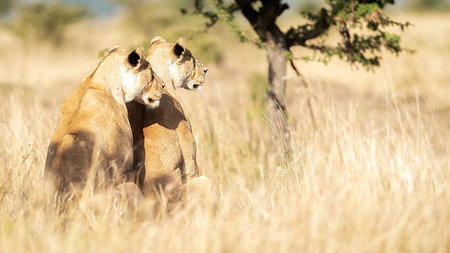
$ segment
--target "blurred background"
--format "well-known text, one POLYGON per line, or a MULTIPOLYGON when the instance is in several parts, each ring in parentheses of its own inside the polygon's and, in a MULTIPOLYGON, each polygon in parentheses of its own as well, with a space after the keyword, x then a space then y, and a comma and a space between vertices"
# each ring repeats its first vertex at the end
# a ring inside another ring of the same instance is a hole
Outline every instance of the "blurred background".
MULTIPOLYGON (((140 44, 146 47, 156 34, 174 43, 181 35, 187 39, 188 46, 195 56, 209 67, 206 90, 202 95, 189 93, 186 99, 216 99, 220 95, 225 100, 231 100, 243 107, 246 117, 264 118, 265 90, 267 86, 267 67, 266 52, 250 43, 242 43, 226 22, 220 22, 207 31, 203 28, 206 20, 199 15, 192 15, 195 1, 167 0, 99 0, 95 1, 83 0, 46 1, 30 0, 2 0, 0 6, 0 89, 3 95, 18 89, 32 91, 35 97, 58 104, 71 91, 108 48, 118 44, 130 50, 140 44), (187 15, 181 10, 188 10, 187 15)), ((308 50, 300 47, 294 49, 294 62, 313 90, 318 84, 332 87, 332 92, 345 93, 342 98, 365 96, 375 97, 384 91, 387 86, 405 96, 415 97, 419 93, 430 105, 445 109, 449 106, 450 87, 450 75, 446 65, 450 49, 450 0, 400 0, 387 7, 387 14, 399 22, 411 22, 411 26, 402 33, 397 29, 392 29, 400 33, 402 45, 416 52, 412 54, 404 53, 395 55, 383 50, 382 65, 369 72, 334 58, 327 64, 311 61, 303 61, 301 57, 312 55, 308 50)), ((303 11, 318 10, 325 2, 310 0, 299 1, 289 0, 290 8, 276 21, 282 29, 304 22, 303 11)), ((302 87, 296 74, 288 66, 288 83, 287 102, 294 111, 311 103, 305 100, 315 93, 302 87)), ((255 34, 242 15, 238 14, 235 22, 249 35, 255 34)), ((339 35, 334 29, 323 40, 334 41, 339 35)), ((218 108, 231 110, 231 103, 218 108)), ((179 91, 181 99, 186 95, 186 91, 179 91)), ((189 113, 191 103, 185 103, 189 113)), ((239 113, 229 112, 237 117, 239 113)), ((298 118, 293 116, 294 124, 298 118)))
MULTIPOLYGON (((239 38, 223 23, 213 27, 208 33, 203 32, 202 26, 205 21, 198 15, 182 14, 181 9, 193 10, 194 1, 122 0, 66 0, 62 1, 42 0, 2 0, 0 4, 0 68, 0 83, 4 85, 24 86, 34 87, 38 82, 41 89, 58 84, 63 89, 76 85, 78 79, 83 75, 96 60, 93 56, 114 45, 119 44, 130 49, 139 44, 148 45, 153 36, 158 35, 169 41, 175 41, 182 36, 186 37, 191 48, 202 61, 219 71, 211 71, 211 83, 222 79, 213 78, 213 75, 229 71, 235 76, 244 77, 241 81, 235 84, 248 83, 258 75, 266 76, 265 53, 256 47, 245 43, 239 43, 239 38), (235 73, 230 65, 236 65, 244 63, 245 69, 235 73), (20 50, 16 52, 13 47, 20 50)), ((392 57, 387 53, 384 68, 388 65, 395 86, 414 89, 426 87, 427 90, 440 90, 434 95, 447 97, 449 78, 443 61, 448 51, 448 20, 450 5, 450 0, 400 0, 388 7, 387 12, 395 19, 402 22, 409 21, 414 25, 405 32, 402 41, 404 46, 416 50, 416 55, 401 55, 390 65, 392 57), (419 70, 413 71, 409 68, 401 68, 406 62, 419 70)), ((308 78, 325 80, 337 83, 350 84, 349 79, 343 79, 346 75, 335 75, 335 70, 341 73, 345 70, 352 78, 356 75, 360 78, 355 88, 359 89, 364 87, 364 83, 371 83, 376 73, 359 70, 338 60, 334 60, 327 66, 311 62, 298 61, 302 73, 308 78)), ((301 11, 318 9, 324 2, 309 0, 299 1, 289 0, 289 10, 277 20, 282 28, 301 23, 304 19, 301 15, 301 11)), ((253 32, 246 20, 238 16, 237 23, 242 25, 249 34, 253 32)), ((309 54, 299 48, 295 55, 299 57, 309 54)), ((383 66, 374 71, 383 71, 383 66)), ((333 41, 333 35, 326 38, 333 41)))
MULTIPOLYGON (((383 50, 381 66, 369 71, 334 58, 328 64, 302 60, 302 56, 311 54, 306 49, 297 48, 293 51, 295 64, 308 84, 307 88, 288 65, 286 95, 292 139, 291 157, 286 157, 280 143, 282 132, 266 115, 267 60, 265 51, 250 43, 242 43, 229 26, 220 22, 206 32, 202 28, 205 21, 201 16, 182 13, 182 9, 193 10, 194 1, 178 0, 68 0, 62 1, 0 0, 0 141, 0 252, 65 251, 69 246, 75 252, 96 251, 100 242, 106 251, 199 252, 290 252, 300 249, 317 252, 399 252, 449 252, 450 188, 450 8, 450 0, 399 0, 385 11, 395 20, 413 24, 401 34, 402 44, 416 52, 396 55, 383 50), (50 215, 41 193, 43 169, 48 143, 58 120, 60 104, 99 60, 105 50, 118 44, 131 50, 140 44, 147 47, 156 34, 173 43, 182 35, 194 56, 209 68, 203 92, 176 91, 191 124, 198 147, 198 159, 201 172, 212 180, 213 204, 196 211, 183 211, 177 216, 156 221, 147 217, 137 223, 122 221, 122 226, 110 226, 106 218, 80 212, 69 230, 60 228, 66 222, 50 215)), ((324 2, 311 0, 285 0, 291 6, 277 21, 282 30, 305 21, 301 11, 318 9, 324 2)), ((244 18, 238 14, 235 21, 250 34, 254 33, 244 18)), ((327 40, 336 40, 338 33, 331 30, 327 40)))

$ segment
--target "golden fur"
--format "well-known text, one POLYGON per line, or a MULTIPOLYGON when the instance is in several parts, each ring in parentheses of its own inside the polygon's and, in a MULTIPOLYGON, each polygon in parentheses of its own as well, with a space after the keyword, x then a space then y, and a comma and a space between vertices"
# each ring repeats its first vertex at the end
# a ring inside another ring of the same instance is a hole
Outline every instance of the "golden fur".
POLYGON ((112 49, 97 65, 71 94, 66 98, 61 107, 60 120, 49 145, 45 167, 45 175, 51 194, 58 192, 58 199, 68 197, 66 193, 70 192, 79 194, 90 185, 90 189, 109 186, 133 179, 133 166, 132 134, 125 103, 134 100, 151 107, 157 106, 163 90, 163 83, 153 72, 148 62, 144 59, 141 47, 129 54, 119 48, 112 49))
POLYGON ((148 109, 136 103, 128 103, 129 117, 133 132, 135 158, 134 163, 135 169, 141 171, 138 183, 145 195, 154 194, 156 189, 166 189, 165 195, 172 191, 174 196, 178 196, 183 184, 191 179, 199 176, 199 170, 196 159, 196 146, 189 121, 186 117, 181 105, 174 94, 174 89, 181 87, 192 90, 200 90, 203 86, 207 68, 192 56, 191 52, 185 48, 185 41, 181 37, 175 44, 169 43, 160 37, 155 37, 152 41, 148 52, 145 58, 150 62, 155 72, 169 86, 164 91, 161 98, 161 106, 154 109, 148 109))

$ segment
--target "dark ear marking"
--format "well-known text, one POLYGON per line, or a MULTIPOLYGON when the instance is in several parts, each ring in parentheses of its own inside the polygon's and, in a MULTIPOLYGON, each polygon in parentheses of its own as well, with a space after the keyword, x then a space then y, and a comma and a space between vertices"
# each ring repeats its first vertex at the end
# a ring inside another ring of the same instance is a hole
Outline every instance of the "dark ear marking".
POLYGON ((139 62, 140 58, 139 54, 138 54, 135 49, 135 51, 131 52, 128 56, 128 61, 132 67, 136 67, 139 62))
POLYGON ((144 59, 141 59, 140 61, 140 65, 139 70, 144 70, 148 68, 149 68, 150 65, 149 62, 144 59))
POLYGON ((178 57, 182 56, 184 52, 184 48, 177 43, 174 47, 173 50, 175 55, 178 57))

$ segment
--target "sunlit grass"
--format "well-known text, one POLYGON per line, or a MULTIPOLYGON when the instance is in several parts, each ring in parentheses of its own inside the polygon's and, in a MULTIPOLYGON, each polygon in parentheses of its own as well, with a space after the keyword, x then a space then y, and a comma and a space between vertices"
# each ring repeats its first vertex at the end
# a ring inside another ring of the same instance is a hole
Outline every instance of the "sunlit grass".
POLYGON ((437 41, 427 39, 429 29, 441 23, 444 30, 450 27, 448 18, 436 20, 419 17, 407 17, 418 25, 404 39, 419 50, 418 56, 388 57, 385 65, 374 73, 356 72, 333 61, 329 67, 313 64, 298 63, 309 82, 309 91, 299 85, 297 79, 290 75, 288 97, 292 138, 290 158, 286 158, 280 145, 276 123, 268 121, 251 96, 256 91, 250 73, 265 71, 264 53, 228 38, 222 66, 210 65, 205 89, 203 93, 177 92, 191 121, 198 148, 200 172, 211 179, 208 196, 192 197, 184 207, 168 215, 155 215, 145 209, 146 203, 135 213, 123 213, 120 209, 101 212, 76 207, 63 216, 57 215, 43 193, 43 169, 47 145, 55 127, 62 99, 72 90, 94 64, 99 50, 115 44, 137 43, 144 38, 130 38, 116 31, 110 33, 101 28, 90 42, 73 41, 64 48, 56 49, 40 44, 25 45, 14 38, 4 37, 5 43, 0 44, 0 145, 0 252, 117 252, 300 252, 304 251, 353 252, 449 252, 450 190, 449 107, 442 97, 449 89, 445 82, 450 76, 438 66, 450 53, 437 46, 450 39, 450 34, 441 33, 437 41), (316 125, 312 124, 306 96, 311 96, 316 125), (433 71, 421 71, 423 64, 433 71))

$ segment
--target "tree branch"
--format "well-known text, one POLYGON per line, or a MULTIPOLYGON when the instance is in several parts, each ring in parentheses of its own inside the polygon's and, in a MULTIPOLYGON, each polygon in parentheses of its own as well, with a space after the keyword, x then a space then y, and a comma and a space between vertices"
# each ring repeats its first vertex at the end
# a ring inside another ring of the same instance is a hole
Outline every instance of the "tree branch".
POLYGON ((276 18, 279 16, 287 9, 289 8, 289 5, 285 3, 281 4, 281 0, 264 0, 262 1, 263 5, 260 9, 260 16, 265 17, 263 21, 267 24, 275 23, 276 18))
POLYGON ((351 39, 350 33, 345 23, 346 22, 342 22, 340 28, 339 27, 339 32, 341 35, 343 39, 345 48, 345 52, 347 53, 349 58, 348 58, 350 62, 354 62, 354 57, 351 39))
POLYGON ((301 26, 296 27, 298 28, 291 28, 286 34, 286 38, 288 47, 297 46, 306 46, 306 41, 314 39, 324 34, 330 27, 334 23, 326 9, 322 8, 317 16, 312 16, 308 17, 316 21, 314 25, 308 24, 301 26))
POLYGON ((257 11, 255 11, 251 5, 254 1, 250 0, 251 1, 245 0, 236 0, 236 2, 238 6, 241 10, 243 14, 253 27, 254 26, 256 25, 259 14, 257 11))

